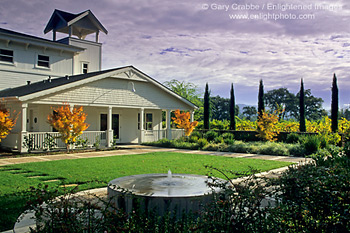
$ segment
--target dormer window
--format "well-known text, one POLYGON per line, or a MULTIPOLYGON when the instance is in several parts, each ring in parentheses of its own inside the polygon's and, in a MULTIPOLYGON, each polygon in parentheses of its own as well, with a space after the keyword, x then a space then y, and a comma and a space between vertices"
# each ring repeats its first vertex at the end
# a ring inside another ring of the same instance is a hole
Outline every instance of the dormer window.
POLYGON ((13 63, 14 59, 13 60, 14 55, 13 57, 13 52, 12 50, 0 49, 0 61, 3 62, 13 63))
POLYGON ((50 68, 50 61, 49 56, 42 55, 38 55, 37 66, 42 67, 50 68))
POLYGON ((88 72, 88 63, 83 63, 82 66, 82 72, 83 74, 87 74, 88 72))

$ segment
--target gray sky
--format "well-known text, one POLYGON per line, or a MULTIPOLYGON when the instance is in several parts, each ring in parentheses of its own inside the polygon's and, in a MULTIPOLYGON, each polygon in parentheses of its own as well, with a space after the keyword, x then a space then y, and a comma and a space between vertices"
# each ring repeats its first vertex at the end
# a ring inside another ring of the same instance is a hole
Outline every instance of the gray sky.
POLYGON ((257 100, 259 80, 263 78, 265 91, 282 87, 288 88, 290 92, 297 93, 299 89, 300 79, 304 79, 305 89, 312 89, 312 94, 325 100, 324 107, 329 109, 333 73, 337 74, 341 108, 350 102, 350 12, 350 1, 345 0, 194 0, 56 0, 1 0, 0 9, 0 27, 50 39, 52 34, 43 35, 43 30, 55 8, 77 14, 89 8, 105 27, 109 31, 108 35, 101 35, 100 40, 103 44, 103 69, 132 65, 161 82, 173 79, 195 83, 202 90, 208 81, 212 96, 229 97, 230 86, 232 82, 235 88, 236 104, 257 104, 257 100))

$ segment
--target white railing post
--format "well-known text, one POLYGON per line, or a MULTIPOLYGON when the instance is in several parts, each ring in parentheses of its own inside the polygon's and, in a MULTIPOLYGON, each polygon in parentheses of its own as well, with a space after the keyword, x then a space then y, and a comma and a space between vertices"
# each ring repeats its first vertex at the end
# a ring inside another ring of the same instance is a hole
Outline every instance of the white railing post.
POLYGON ((172 139, 171 124, 171 111, 172 110, 168 109, 166 111, 166 125, 167 133, 167 137, 170 141, 172 139))
POLYGON ((22 103, 21 120, 21 129, 19 142, 18 149, 20 153, 24 153, 28 152, 28 148, 24 146, 25 138, 26 136, 27 138, 27 112, 28 104, 24 103, 23 105, 22 103))
POLYGON ((108 107, 107 125, 106 137, 107 143, 106 141, 107 147, 112 147, 113 139, 114 134, 113 136, 112 123, 112 110, 113 110, 111 106, 108 107))
POLYGON ((140 111, 140 130, 139 143, 140 145, 143 141, 144 135, 144 108, 141 108, 140 111))

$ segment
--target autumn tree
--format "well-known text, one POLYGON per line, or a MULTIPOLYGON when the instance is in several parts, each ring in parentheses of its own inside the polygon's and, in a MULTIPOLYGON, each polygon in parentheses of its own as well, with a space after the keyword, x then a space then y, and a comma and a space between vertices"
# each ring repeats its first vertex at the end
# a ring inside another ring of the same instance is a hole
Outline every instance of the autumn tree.
POLYGON ((175 117, 172 118, 173 121, 174 119, 174 123, 177 124, 177 128, 181 128, 185 130, 185 136, 190 136, 190 135, 194 129, 198 124, 198 122, 196 121, 190 122, 190 119, 191 117, 189 112, 182 112, 181 114, 180 110, 176 110, 174 113, 175 117))
POLYGON ((263 111, 262 112, 258 117, 257 126, 257 132, 259 133, 256 135, 265 141, 276 141, 277 139, 277 135, 279 134, 279 130, 277 126, 277 125, 279 118, 278 116, 282 113, 278 110, 271 113, 263 111))
POLYGON ((49 124, 54 128, 60 133, 60 137, 66 145, 68 151, 70 145, 74 144, 79 136, 90 126, 85 122, 87 115, 83 111, 83 107, 75 108, 71 110, 69 105, 66 104, 62 106, 53 110, 53 113, 49 115, 47 119, 49 124))
POLYGON ((0 143, 1 141, 1 140, 7 137, 7 136, 13 128, 16 123, 17 117, 18 116, 12 117, 11 116, 11 115, 7 108, 6 108, 4 104, 0 103, 0 143))

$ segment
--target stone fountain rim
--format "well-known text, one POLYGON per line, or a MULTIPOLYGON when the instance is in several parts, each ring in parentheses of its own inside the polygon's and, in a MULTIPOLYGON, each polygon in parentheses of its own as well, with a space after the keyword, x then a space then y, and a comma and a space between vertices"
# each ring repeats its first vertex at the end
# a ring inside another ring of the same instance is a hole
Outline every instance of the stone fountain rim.
MULTIPOLYGON (((178 195, 169 196, 167 195, 160 195, 152 196, 145 194, 135 193, 131 192, 127 193, 130 195, 134 195, 139 197, 156 198, 167 198, 171 199, 176 198, 192 198, 201 197, 205 195, 212 195, 212 194, 221 192, 223 190, 216 188, 212 188, 208 187, 208 191, 204 193, 198 194, 178 195)), ((118 191, 116 188, 117 186, 116 184, 112 184, 112 182, 116 180, 120 180, 120 181, 136 177, 151 176, 164 176, 165 179, 168 175, 168 173, 144 173, 146 174, 141 174, 125 176, 117 178, 112 180, 108 183, 107 190, 107 191, 109 195, 109 190, 118 191)), ((176 173, 172 173, 172 176, 187 176, 201 178, 209 180, 209 176, 203 175, 194 174, 176 173)), ((215 178, 215 179, 226 183, 227 181, 223 179, 219 178, 215 178)))

